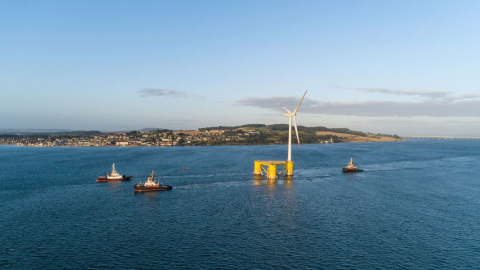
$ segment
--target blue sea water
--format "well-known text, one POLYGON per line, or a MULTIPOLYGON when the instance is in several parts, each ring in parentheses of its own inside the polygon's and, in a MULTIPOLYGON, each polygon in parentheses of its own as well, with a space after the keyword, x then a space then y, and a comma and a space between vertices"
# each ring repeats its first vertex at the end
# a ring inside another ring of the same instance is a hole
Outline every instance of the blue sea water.
POLYGON ((0 269, 375 269, 472 269, 480 266, 480 141, 409 141, 402 142, 307 145, 292 149, 296 172, 292 180, 255 180, 252 174, 254 160, 282 160, 286 158, 287 146, 228 146, 208 147, 44 148, 9 146, 0 146, 0 269), (133 183, 145 181, 153 168, 158 179, 175 187, 170 191, 147 193, 134 193, 133 183), (97 183, 95 178, 108 172, 113 161, 119 173, 133 175, 133 181, 110 183, 97 183), (341 169, 351 158, 365 172, 353 174, 342 173, 341 169))

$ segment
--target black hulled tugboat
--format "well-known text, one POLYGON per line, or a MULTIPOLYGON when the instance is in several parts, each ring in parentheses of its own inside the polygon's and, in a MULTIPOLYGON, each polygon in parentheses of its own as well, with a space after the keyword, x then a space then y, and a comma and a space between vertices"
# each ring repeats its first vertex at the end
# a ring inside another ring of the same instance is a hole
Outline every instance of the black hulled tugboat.
POLYGON ((152 170, 150 177, 148 177, 147 181, 143 183, 135 184, 134 187, 135 191, 139 192, 150 191, 160 191, 171 190, 173 186, 169 185, 164 185, 162 184, 154 178, 154 171, 152 170))
POLYGON ((346 173, 355 172, 362 172, 363 170, 364 169, 359 169, 355 164, 354 166, 353 159, 352 157, 350 163, 348 163, 346 167, 342 168, 343 172, 348 172, 346 173))

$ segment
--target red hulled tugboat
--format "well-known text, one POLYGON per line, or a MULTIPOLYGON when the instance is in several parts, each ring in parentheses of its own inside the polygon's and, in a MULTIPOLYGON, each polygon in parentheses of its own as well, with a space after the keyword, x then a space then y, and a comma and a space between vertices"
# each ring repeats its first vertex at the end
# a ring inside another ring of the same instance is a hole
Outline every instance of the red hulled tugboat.
POLYGON ((147 181, 143 183, 135 184, 134 187, 135 191, 141 192, 148 191, 160 191, 171 190, 173 186, 169 185, 164 185, 162 184, 154 178, 154 171, 152 170, 150 177, 148 177, 147 181))
POLYGON ((358 168, 358 167, 354 165, 353 160, 353 158, 351 158, 351 160, 346 167, 342 168, 343 170, 343 172, 348 172, 346 173, 353 172, 362 172, 363 170, 358 168))
POLYGON ((115 163, 113 163, 112 166, 112 171, 108 174, 104 176, 100 176, 97 178, 97 182, 120 181, 123 181, 130 180, 132 176, 122 175, 119 174, 115 169, 115 163))

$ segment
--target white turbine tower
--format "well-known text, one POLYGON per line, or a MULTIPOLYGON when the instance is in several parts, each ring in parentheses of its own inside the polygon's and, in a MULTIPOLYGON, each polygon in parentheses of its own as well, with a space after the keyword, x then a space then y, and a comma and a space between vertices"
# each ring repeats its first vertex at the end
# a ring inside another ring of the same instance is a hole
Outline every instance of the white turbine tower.
POLYGON ((297 141, 300 148, 300 143, 299 139, 298 130, 296 122, 296 113, 300 106, 308 90, 307 90, 302 97, 293 112, 282 106, 280 106, 286 110, 285 115, 287 117, 289 117, 289 131, 288 150, 288 159, 287 161, 291 162, 291 152, 292 134, 292 118, 293 116, 293 121, 297 138, 297 141))

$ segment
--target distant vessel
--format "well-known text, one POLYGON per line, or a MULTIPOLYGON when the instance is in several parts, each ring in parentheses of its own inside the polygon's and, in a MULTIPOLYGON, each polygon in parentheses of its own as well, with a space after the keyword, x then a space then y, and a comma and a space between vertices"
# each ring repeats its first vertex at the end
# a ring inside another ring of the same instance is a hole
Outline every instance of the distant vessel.
POLYGON ((112 166, 112 171, 108 174, 104 176, 100 176, 97 178, 97 182, 117 181, 123 181, 130 180, 132 176, 120 175, 115 169, 115 163, 113 163, 112 166))
POLYGON ((152 170, 150 177, 148 177, 147 181, 143 183, 135 184, 134 187, 135 191, 141 192, 146 191, 160 191, 171 190, 173 186, 169 185, 164 185, 162 184, 154 178, 154 171, 152 170))
POLYGON ((353 160, 353 158, 351 158, 351 160, 346 167, 343 168, 343 172, 362 172, 363 170, 358 168, 358 167, 354 165, 353 160))

